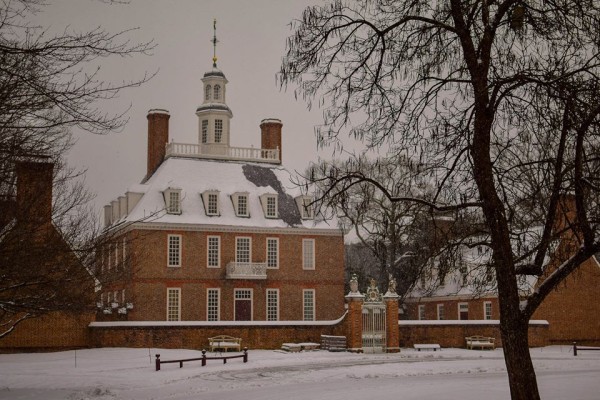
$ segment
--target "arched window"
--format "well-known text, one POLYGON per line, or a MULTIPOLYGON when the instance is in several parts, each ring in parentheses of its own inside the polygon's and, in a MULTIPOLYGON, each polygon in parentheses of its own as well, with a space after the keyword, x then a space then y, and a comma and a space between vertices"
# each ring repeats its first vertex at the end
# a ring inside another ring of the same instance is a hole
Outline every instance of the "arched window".
POLYGON ((215 85, 214 88, 214 94, 213 96, 215 100, 219 100, 220 98, 220 85, 215 85))
POLYGON ((211 85, 206 85, 205 90, 205 100, 209 100, 210 99, 211 89, 211 85))

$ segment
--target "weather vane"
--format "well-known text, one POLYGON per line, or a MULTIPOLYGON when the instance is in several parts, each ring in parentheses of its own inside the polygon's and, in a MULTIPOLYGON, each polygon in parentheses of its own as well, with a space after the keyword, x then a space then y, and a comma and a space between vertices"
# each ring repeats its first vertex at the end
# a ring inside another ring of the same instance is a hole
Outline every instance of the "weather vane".
POLYGON ((216 21, 217 23, 216 17, 213 22, 213 37, 211 41, 213 44, 213 68, 217 68, 217 61, 216 50, 216 46, 218 42, 216 35, 216 21))

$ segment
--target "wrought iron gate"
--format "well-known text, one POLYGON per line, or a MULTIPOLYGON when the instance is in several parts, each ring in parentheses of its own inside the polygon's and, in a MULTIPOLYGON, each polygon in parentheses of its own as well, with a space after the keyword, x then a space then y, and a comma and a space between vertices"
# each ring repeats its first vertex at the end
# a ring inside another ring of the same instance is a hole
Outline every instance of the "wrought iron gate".
POLYGON ((362 345, 364 353, 376 353, 385 352, 386 346, 386 305, 381 301, 375 302, 365 302, 362 307, 362 345))

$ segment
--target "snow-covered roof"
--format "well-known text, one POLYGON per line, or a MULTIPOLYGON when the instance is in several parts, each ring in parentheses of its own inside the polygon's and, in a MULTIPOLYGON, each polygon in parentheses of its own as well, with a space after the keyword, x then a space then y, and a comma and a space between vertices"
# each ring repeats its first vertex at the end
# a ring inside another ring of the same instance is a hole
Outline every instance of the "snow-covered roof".
POLYGON ((337 221, 325 221, 317 216, 313 219, 302 219, 296 198, 302 195, 300 189, 293 185, 289 172, 281 166, 272 164, 177 157, 168 157, 147 181, 130 187, 127 193, 137 193, 140 198, 133 207, 128 206, 128 213, 120 212, 119 218, 112 221, 112 227, 140 221, 169 224, 209 225, 266 228, 299 228, 337 230, 337 221), (164 192, 169 189, 180 190, 181 214, 170 214, 166 212, 164 192), (260 196, 265 194, 277 195, 278 218, 266 218, 260 196), (236 193, 248 193, 248 216, 236 216, 234 205, 231 196, 236 193), (219 212, 216 216, 207 215, 202 196, 205 192, 218 193, 219 212))

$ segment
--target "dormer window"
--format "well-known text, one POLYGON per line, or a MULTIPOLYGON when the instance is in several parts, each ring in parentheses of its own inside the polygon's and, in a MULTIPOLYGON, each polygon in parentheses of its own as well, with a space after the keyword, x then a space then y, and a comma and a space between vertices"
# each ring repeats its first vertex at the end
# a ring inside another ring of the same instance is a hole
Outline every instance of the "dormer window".
POLYGON ((264 213, 266 218, 278 218, 277 195, 273 194, 265 194, 261 196, 261 201, 264 213))
POLYGON ((205 209, 206 216, 216 216, 220 215, 219 200, 219 191, 207 191, 202 193, 202 197, 205 209))
POLYGON ((211 85, 206 85, 205 90, 205 100, 210 100, 211 90, 211 85))
POLYGON ((165 203, 165 209, 168 214, 181 214, 181 189, 177 189, 169 188, 163 192, 165 203))
POLYGON ((219 100, 220 98, 220 89, 221 89, 220 85, 215 85, 214 88, 214 98, 215 100, 219 100))
POLYGON ((248 193, 234 193, 232 196, 232 200, 235 210, 236 216, 241 217, 249 217, 248 200, 248 193))
POLYGON ((306 196, 299 196, 295 199, 302 219, 314 219, 314 209, 313 204, 312 206, 313 201, 312 197, 306 196))

